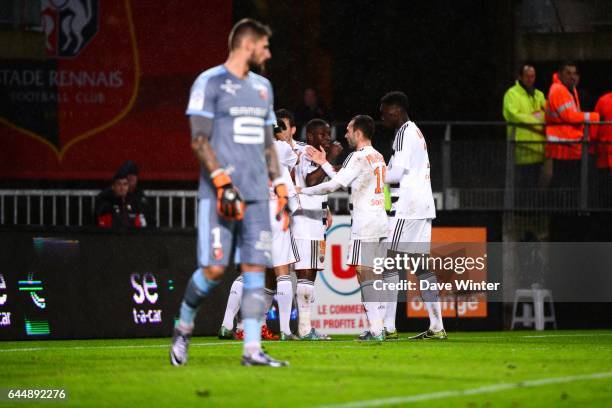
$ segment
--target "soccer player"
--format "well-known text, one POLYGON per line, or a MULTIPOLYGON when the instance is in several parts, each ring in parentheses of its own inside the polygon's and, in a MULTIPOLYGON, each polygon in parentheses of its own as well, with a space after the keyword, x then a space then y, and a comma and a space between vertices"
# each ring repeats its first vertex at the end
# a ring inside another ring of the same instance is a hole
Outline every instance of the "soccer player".
POLYGON ((370 327, 368 333, 362 340, 384 341, 384 334, 381 294, 376 291, 373 286, 376 276, 373 272, 373 257, 378 253, 379 245, 387 234, 387 217, 384 207, 384 177, 386 168, 383 156, 373 148, 371 142, 374 132, 374 120, 366 115, 357 115, 348 123, 346 137, 349 144, 355 151, 349 154, 339 171, 336 174, 331 165, 326 162, 323 150, 317 151, 311 148, 307 149, 306 153, 311 159, 320 164, 323 170, 332 177, 330 181, 311 187, 297 189, 301 199, 303 195, 314 195, 327 194, 342 188, 349 188, 350 198, 349 208, 351 212, 351 237, 347 264, 355 266, 360 284, 363 302, 370 327))
MULTIPOLYGON (((289 222, 289 220, 277 220, 275 212, 277 205, 278 198, 273 189, 270 187, 270 219, 272 230, 272 258, 273 270, 268 269, 266 273, 275 275, 276 283, 276 296, 279 308, 280 340, 284 341, 300 339, 290 331, 290 318, 293 300, 293 286, 289 273, 289 266, 295 263, 299 258, 294 240, 290 230, 287 225, 282 225, 283 221, 289 222)), ((274 127, 275 143, 275 148, 282 170, 282 175, 288 188, 289 200, 289 206, 291 210, 297 209, 297 200, 295 188, 291 179, 290 173, 297 161, 297 155, 286 140, 291 130, 289 120, 285 118, 281 118, 277 115, 278 126, 274 127)), ((240 307, 241 295, 243 288, 243 280, 241 276, 233 282, 229 297, 223 322, 219 332, 219 339, 232 339, 236 337, 241 337, 240 332, 235 334, 232 329, 235 317, 240 307)), ((265 322, 265 314, 270 308, 274 296, 274 292, 269 285, 265 289, 265 305, 263 318, 265 322)), ((278 340, 279 337, 270 332, 264 324, 262 328, 262 338, 268 340, 278 340)))
MULTIPOLYGON (((430 251, 432 221, 436 214, 430 179, 430 167, 426 142, 421 132, 414 122, 410 121, 408 115, 408 98, 404 93, 396 91, 387 94, 381 99, 380 108, 383 125, 396 130, 393 146, 393 151, 385 181, 390 187, 393 205, 391 213, 393 217, 390 223, 388 242, 392 251, 401 250, 415 256, 427 256, 430 251)), ((441 308, 438 290, 425 290, 420 292, 430 319, 430 325, 428 330, 412 338, 414 339, 446 339, 447 336, 443 326, 441 308)), ((396 336, 395 317, 397 302, 397 296, 394 302, 388 302, 386 306, 385 327, 389 334, 396 336)), ((419 280, 425 280, 431 283, 438 283, 435 274, 425 268, 414 271, 419 280)), ((385 276, 385 282, 398 282, 400 277, 396 274, 385 276)))
POLYGON ((225 63, 203 72, 192 85, 187 112, 190 120, 192 148, 201 166, 198 215, 198 266, 188 283, 180 309, 180 318, 175 328, 170 354, 172 365, 182 365, 187 363, 189 342, 196 314, 205 297, 217 286, 229 261, 230 252, 236 247, 237 257, 235 262, 241 264, 244 287, 242 297, 244 340, 242 364, 247 366, 258 365, 277 367, 288 365, 283 361, 277 361, 263 352, 260 343, 260 317, 263 313, 264 268, 270 261, 271 234, 269 215, 269 194, 268 179, 272 180, 272 184, 279 199, 276 211, 277 219, 287 217, 287 188, 281 175, 273 140, 273 126, 275 122, 272 87, 268 80, 250 71, 252 66, 261 68, 271 56, 269 48, 270 28, 254 20, 244 19, 234 25, 229 35, 229 55, 225 63))
MULTIPOLYGON (((296 291, 299 314, 298 333, 302 340, 329 340, 328 336, 317 332, 311 325, 310 315, 312 306, 315 300, 314 283, 318 271, 323 269, 325 250, 325 232, 330 220, 328 217, 327 198, 326 194, 303 196, 299 197, 300 207, 292 216, 292 230, 295 236, 300 260, 293 265, 298 279, 296 291)), ((317 149, 321 148, 328 152, 329 160, 335 160, 342 151, 340 144, 331 144, 331 129, 328 123, 320 119, 313 119, 306 124, 307 143, 317 149)), ((327 176, 323 169, 303 154, 306 146, 297 142, 294 146, 300 155, 300 159, 295 172, 295 187, 308 187, 322 183, 327 176)))
MULTIPOLYGON (((296 242, 289 224, 283 225, 273 218, 275 214, 271 213, 273 239, 272 258, 276 280, 276 297, 279 309, 280 341, 299 340, 299 337, 292 333, 290 329, 290 318, 294 296, 293 285, 289 273, 289 266, 294 264, 300 260, 296 242)), ((293 213, 299 205, 295 188, 290 172, 297 166, 298 156, 287 141, 292 139, 292 127, 289 119, 280 111, 281 117, 278 121, 278 126, 275 130, 276 139, 275 146, 282 170, 282 175, 288 188, 288 207, 293 213)), ((272 190, 270 194, 271 206, 278 198, 272 190)))
MULTIPOLYGON (((279 126, 281 126, 281 121, 285 128, 279 134, 275 135, 282 140, 286 141, 290 145, 292 149, 296 150, 295 146, 297 142, 294 138, 297 130, 293 112, 285 108, 281 108, 276 111, 276 115, 278 122, 279 126)), ((302 142, 300 142, 301 145, 306 145, 302 142)))

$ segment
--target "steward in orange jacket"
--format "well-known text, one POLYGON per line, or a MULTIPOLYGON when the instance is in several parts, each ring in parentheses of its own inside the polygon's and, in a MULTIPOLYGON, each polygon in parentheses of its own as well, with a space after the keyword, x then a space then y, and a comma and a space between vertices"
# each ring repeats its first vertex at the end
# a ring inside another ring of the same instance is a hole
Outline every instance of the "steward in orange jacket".
POLYGON ((577 79, 576 65, 569 63, 564 63, 558 73, 553 74, 553 83, 550 88, 545 114, 546 122, 546 136, 547 140, 546 157, 558 160, 581 160, 582 143, 562 143, 565 142, 580 142, 584 134, 584 127, 583 122, 599 122, 599 114, 595 112, 581 112, 578 93, 575 87, 577 79))
MULTIPOLYGON (((597 162, 597 168, 612 168, 612 125, 601 125, 597 126, 593 126, 592 136, 591 139, 597 142, 596 146, 597 162)), ((612 92, 608 92, 599 99, 595 107, 595 111, 599 113, 601 121, 612 121, 612 92)))

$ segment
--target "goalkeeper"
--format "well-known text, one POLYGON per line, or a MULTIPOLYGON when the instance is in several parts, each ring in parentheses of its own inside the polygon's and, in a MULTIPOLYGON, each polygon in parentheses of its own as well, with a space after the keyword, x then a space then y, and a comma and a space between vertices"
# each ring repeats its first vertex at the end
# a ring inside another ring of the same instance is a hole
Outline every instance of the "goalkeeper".
POLYGON ((277 156, 274 148, 273 125, 276 121, 273 108, 272 86, 267 79, 250 71, 251 67, 263 68, 265 61, 271 57, 268 39, 271 33, 268 27, 254 20, 245 19, 236 23, 229 35, 230 54, 225 63, 202 73, 192 86, 187 111, 190 120, 192 149, 201 166, 198 215, 198 266, 188 283, 180 309, 180 318, 175 329, 170 355, 172 365, 182 365, 187 362, 188 348, 196 314, 205 297, 217 286, 230 260, 230 255, 236 247, 236 264, 240 263, 243 277, 242 311, 244 330, 244 342, 242 364, 278 367, 288 364, 272 358, 263 352, 260 343, 260 318, 264 312, 264 270, 271 261, 271 233, 269 207, 269 179, 277 196, 276 217, 280 220, 287 217, 287 188, 281 175, 277 156))

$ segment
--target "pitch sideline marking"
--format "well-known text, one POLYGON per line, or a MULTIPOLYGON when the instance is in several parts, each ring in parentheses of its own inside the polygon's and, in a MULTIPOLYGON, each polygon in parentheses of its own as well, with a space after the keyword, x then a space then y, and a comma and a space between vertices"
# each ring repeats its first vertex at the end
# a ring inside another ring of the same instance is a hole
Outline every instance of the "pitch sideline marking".
POLYGON ((612 333, 593 333, 589 334, 586 333, 582 334, 560 334, 538 335, 533 335, 513 336, 473 336, 462 338, 460 338, 461 341, 466 340, 470 340, 474 339, 478 340, 485 339, 501 339, 524 338, 532 338, 567 337, 587 337, 591 336, 595 337, 606 336, 612 336, 612 333))
MULTIPOLYGON (((591 336, 587 334, 551 334, 549 335, 526 335, 521 337, 528 338, 536 338, 555 337, 572 337, 591 336)), ((597 333, 595 334, 590 334, 593 336, 612 336, 612 333, 597 333)))
POLYGON ((493 393, 521 388, 529 388, 549 385, 554 384, 558 384, 595 379, 601 379, 612 378, 612 371, 598 373, 560 377, 545 378, 533 380, 528 380, 515 383, 500 383, 471 389, 446 391, 430 393, 371 400, 358 401, 329 405, 321 405, 316 408, 363 408, 376 407, 391 404, 400 404, 433 400, 464 396, 469 396, 482 394, 493 393))
MULTIPOLYGON (((52 350, 79 350, 102 349, 127 349, 150 348, 162 348, 169 347, 171 343, 163 344, 141 345, 118 345, 96 346, 75 346, 71 347, 67 346, 53 347, 38 347, 20 348, 0 349, 0 353, 3 352, 41 351, 52 350)), ((561 334, 539 335, 533 335, 517 336, 517 338, 536 338, 559 337, 589 337, 612 336, 612 333, 596 333, 594 334, 561 334)), ((237 345, 242 344, 242 341, 227 341, 225 342, 191 343, 190 346, 200 347, 204 346, 231 345, 237 345)), ((509 339, 509 337, 499 336, 483 336, 479 337, 469 337, 465 339, 509 339)), ((347 342, 357 342, 357 340, 336 340, 329 342, 318 342, 322 346, 336 343, 347 342)), ((271 342, 269 343, 284 344, 281 342, 271 342)), ((408 341, 408 339, 401 339, 398 341, 408 341)), ((292 342, 285 342, 286 345, 292 342)), ((268 344, 268 341, 263 342, 268 344)))
MULTIPOLYGON (((170 341, 166 344, 136 345, 119 345, 97 346, 78 346, 70 347, 66 346, 54 347, 40 347, 22 348, 0 349, 0 352, 36 351, 65 350, 80 350, 103 349, 122 349, 153 348, 170 348, 170 341)), ((234 341, 230 342, 221 342, 199 343, 191 343, 190 346, 197 346, 195 347, 204 346, 227 345, 237 345, 243 343, 239 341, 234 341)))

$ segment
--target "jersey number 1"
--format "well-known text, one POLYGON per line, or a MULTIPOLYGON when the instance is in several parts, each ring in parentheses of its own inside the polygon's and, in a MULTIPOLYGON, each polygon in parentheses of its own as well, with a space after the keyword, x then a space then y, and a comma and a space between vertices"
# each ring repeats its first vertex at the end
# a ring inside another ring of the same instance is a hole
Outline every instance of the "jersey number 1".
POLYGON ((376 183, 375 194, 379 194, 382 193, 382 186, 384 185, 384 181, 386 173, 386 167, 377 167, 374 169, 374 173, 376 176, 376 183))

